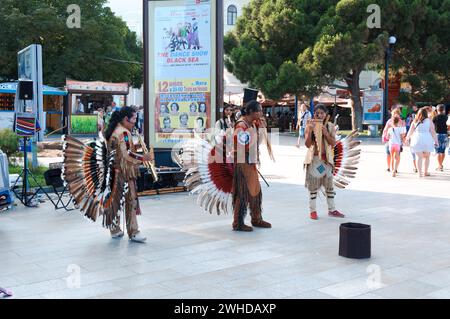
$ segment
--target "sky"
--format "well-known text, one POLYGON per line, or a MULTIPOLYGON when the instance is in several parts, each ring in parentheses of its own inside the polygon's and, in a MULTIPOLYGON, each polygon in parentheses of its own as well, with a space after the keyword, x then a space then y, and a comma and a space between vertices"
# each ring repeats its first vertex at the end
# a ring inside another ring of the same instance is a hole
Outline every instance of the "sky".
POLYGON ((121 17, 127 24, 131 30, 136 32, 140 36, 142 36, 142 28, 143 10, 142 6, 144 2, 141 0, 109 0, 107 5, 109 6, 116 15, 121 17))

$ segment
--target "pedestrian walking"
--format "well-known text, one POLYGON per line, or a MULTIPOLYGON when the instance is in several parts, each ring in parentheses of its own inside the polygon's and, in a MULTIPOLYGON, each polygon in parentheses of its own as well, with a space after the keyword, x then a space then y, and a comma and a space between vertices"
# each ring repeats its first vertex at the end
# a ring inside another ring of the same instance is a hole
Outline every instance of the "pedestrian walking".
POLYGON ((438 145, 438 142, 434 125, 432 121, 428 117, 427 107, 426 109, 425 107, 420 109, 409 131, 406 139, 409 143, 410 140, 410 146, 417 157, 417 162, 419 177, 430 176, 428 169, 429 169, 430 153, 434 151, 434 147, 438 145))
POLYGON ((392 177, 396 177, 397 172, 400 160, 401 152, 403 145, 403 141, 406 135, 406 127, 401 125, 401 119, 398 117, 394 117, 392 125, 388 131, 388 137, 389 141, 388 143, 391 156, 391 162, 390 166, 392 173, 392 177))
POLYGON ((443 104, 439 104, 436 109, 437 110, 437 114, 432 120, 436 130, 438 145, 435 149, 437 155, 438 165, 437 171, 443 171, 443 164, 445 157, 445 153, 448 142, 447 127, 448 116, 445 113, 445 107, 443 104))
POLYGON ((296 146, 299 147, 302 140, 303 142, 305 138, 305 130, 307 123, 312 117, 312 116, 307 105, 305 104, 301 104, 300 109, 300 113, 299 111, 298 118, 296 128, 299 132, 299 138, 298 138, 296 146))
POLYGON ((391 167, 390 169, 391 163, 391 155, 389 147, 389 140, 387 132, 388 133, 389 129, 393 126, 393 122, 394 118, 399 118, 400 127, 401 126, 406 126, 404 122, 401 118, 401 114, 399 108, 396 108, 391 111, 391 117, 387 122, 383 130, 382 136, 382 140, 385 145, 387 165, 387 172, 391 172, 391 167))

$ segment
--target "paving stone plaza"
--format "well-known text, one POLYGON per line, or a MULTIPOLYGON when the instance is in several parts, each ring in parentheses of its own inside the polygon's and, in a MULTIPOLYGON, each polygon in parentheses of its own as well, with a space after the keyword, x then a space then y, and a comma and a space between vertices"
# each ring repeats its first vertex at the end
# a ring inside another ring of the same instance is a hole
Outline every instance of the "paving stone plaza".
POLYGON ((277 163, 272 163, 264 153, 261 170, 269 183, 269 188, 262 181, 264 217, 273 224, 273 229, 256 229, 250 233, 231 231, 231 216, 216 216, 203 212, 186 192, 140 198, 143 215, 139 219, 141 231, 149 238, 146 244, 131 243, 126 237, 119 240, 110 238, 108 231, 84 219, 78 211, 55 211, 49 203, 41 204, 39 208, 24 208, 21 204, 10 211, 0 213, 0 254, 1 266, 0 285, 13 291, 16 298, 297 298, 450 298, 450 160, 446 159, 444 172, 435 172, 436 161, 433 156, 430 167, 433 176, 420 179, 412 171, 411 157, 408 149, 403 153, 398 175, 395 179, 385 171, 384 148, 377 139, 364 139, 362 146, 362 155, 357 177, 347 190, 338 190, 336 198, 337 207, 348 216, 344 220, 327 217, 324 197, 319 202, 319 221, 310 220, 308 213, 308 194, 303 184, 304 174, 301 168, 306 148, 294 148, 295 137, 281 136, 279 145, 273 146, 277 163), (339 226, 342 222, 357 222, 371 225, 372 238, 372 257, 361 261, 338 256, 339 226))

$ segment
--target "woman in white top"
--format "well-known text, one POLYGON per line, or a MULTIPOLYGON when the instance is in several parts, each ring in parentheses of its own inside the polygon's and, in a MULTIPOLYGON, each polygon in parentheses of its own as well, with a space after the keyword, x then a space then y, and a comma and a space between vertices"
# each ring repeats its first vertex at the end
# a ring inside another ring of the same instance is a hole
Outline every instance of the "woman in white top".
POLYGON ((215 125, 215 130, 214 134, 215 144, 219 144, 223 142, 224 144, 231 143, 231 137, 235 122, 235 118, 233 114, 233 107, 229 105, 224 107, 223 114, 222 118, 217 121, 215 125))
POLYGON ((104 119, 104 112, 103 108, 99 108, 97 111, 97 122, 98 132, 103 132, 105 122, 104 119))
POLYGON ((299 131, 299 137, 297 141, 297 147, 300 147, 300 141, 305 139, 305 130, 308 120, 312 118, 311 112, 309 110, 308 106, 305 104, 301 104, 300 108, 300 112, 298 114, 297 124, 296 129, 300 130, 299 131))
POLYGON ((385 144, 386 153, 387 157, 387 171, 389 172, 391 171, 390 167, 392 162, 390 149, 389 144, 389 139, 387 134, 389 130, 393 125, 393 122, 395 118, 399 118, 400 122, 399 121, 399 126, 405 126, 405 122, 401 119, 401 114, 400 109, 397 107, 391 111, 391 117, 387 122, 383 130, 382 139, 385 144))
POLYGON ((425 108, 421 108, 418 113, 408 133, 406 140, 409 141, 410 139, 410 146, 412 150, 418 157, 418 162, 417 160, 419 175, 420 177, 427 176, 431 176, 428 172, 430 157, 430 153, 434 151, 435 146, 438 145, 437 137, 434 125, 432 121, 428 118, 427 109, 425 108), (422 171, 422 163, 424 163, 424 168, 422 171))
POLYGON ((390 165, 393 177, 397 176, 396 175, 400 160, 401 150, 402 146, 406 133, 406 127, 402 125, 402 120, 398 117, 394 117, 390 128, 389 128, 387 133, 388 137, 388 143, 390 154, 391 161, 390 165))

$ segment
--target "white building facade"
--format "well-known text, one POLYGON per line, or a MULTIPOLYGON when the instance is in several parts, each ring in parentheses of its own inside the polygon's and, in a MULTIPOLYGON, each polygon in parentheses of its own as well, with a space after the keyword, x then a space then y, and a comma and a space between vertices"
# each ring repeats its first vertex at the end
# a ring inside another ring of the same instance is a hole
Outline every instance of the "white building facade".
MULTIPOLYGON (((238 105, 242 105, 243 94, 243 90, 248 86, 241 83, 234 75, 227 71, 224 66, 224 102, 233 104, 238 105)), ((243 12, 243 7, 247 5, 251 0, 224 0, 223 3, 224 33, 225 34, 232 30, 236 25, 237 18, 241 16, 243 12)))
POLYGON ((251 0, 225 0, 223 1, 224 7, 224 35, 235 27, 237 18, 242 15, 243 9, 243 7, 247 5, 250 1, 251 0))

